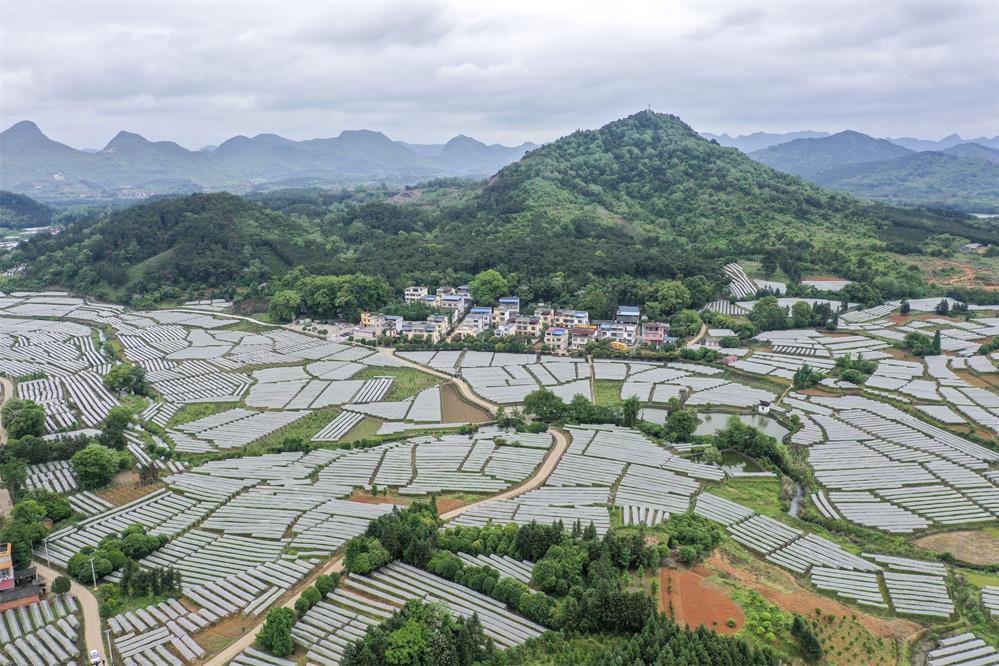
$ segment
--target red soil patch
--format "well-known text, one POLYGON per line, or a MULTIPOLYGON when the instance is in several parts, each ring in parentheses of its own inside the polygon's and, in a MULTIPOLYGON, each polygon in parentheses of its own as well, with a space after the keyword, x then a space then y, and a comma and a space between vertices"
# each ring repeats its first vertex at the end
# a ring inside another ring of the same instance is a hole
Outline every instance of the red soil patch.
POLYGON ((722 574, 738 586, 753 589, 770 602, 787 611, 813 617, 817 608, 822 610, 824 615, 850 616, 855 614, 859 622, 874 635, 892 639, 899 638, 908 643, 921 629, 920 625, 905 619, 882 619, 810 591, 798 584, 791 574, 774 566, 755 560, 750 567, 759 567, 760 571, 750 571, 745 568, 735 566, 726 556, 716 551, 705 563, 708 569, 722 574), (770 579, 772 584, 765 583, 764 579, 770 579))
POLYGON ((373 504, 395 504, 403 506, 407 504, 407 502, 398 497, 390 495, 373 495, 361 490, 355 490, 349 497, 350 500, 362 503, 373 504))
POLYGON ((693 629, 701 625, 725 634, 735 634, 744 624, 745 618, 741 608, 726 594, 703 575, 695 571, 661 568, 660 573, 660 608, 668 612, 672 603, 672 618, 681 626, 686 625, 693 629), (735 620, 735 627, 728 626, 729 620, 735 620))
POLYGON ((453 498, 438 498, 437 505, 438 513, 443 514, 466 505, 468 502, 453 498))

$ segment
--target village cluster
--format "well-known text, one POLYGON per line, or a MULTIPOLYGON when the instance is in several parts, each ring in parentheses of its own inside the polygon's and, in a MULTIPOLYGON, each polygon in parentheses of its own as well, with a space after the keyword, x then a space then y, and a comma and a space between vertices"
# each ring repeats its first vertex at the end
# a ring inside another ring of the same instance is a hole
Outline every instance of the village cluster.
POLYGON ((669 323, 643 321, 639 307, 625 305, 619 306, 612 321, 591 321, 589 313, 581 310, 560 309, 538 304, 530 315, 522 311, 520 298, 513 296, 499 297, 495 307, 476 305, 467 286, 439 287, 431 294, 426 287, 408 286, 403 293, 406 304, 420 303, 444 313, 431 315, 423 322, 405 321, 402 316, 367 312, 362 313, 359 326, 346 329, 340 334, 360 340, 375 340, 387 337, 436 343, 448 339, 474 338, 488 331, 496 338, 518 339, 543 345, 544 350, 561 355, 585 350, 588 343, 607 340, 614 348, 625 350, 641 345, 656 347, 677 342, 676 338, 668 335, 669 323))
MULTIPOLYGON (((71 468, 57 462, 30 465, 27 486, 64 494, 82 518, 49 535, 35 550, 35 560, 64 570, 74 555, 135 523, 170 542, 139 562, 141 568, 170 567, 182 573, 181 598, 108 618, 109 645, 125 664, 188 664, 209 654, 202 635, 229 617, 260 617, 392 505, 357 496, 389 492, 401 499, 451 493, 487 498, 524 483, 553 455, 553 471, 534 490, 469 506, 448 525, 579 521, 603 534, 616 525, 656 525, 689 510, 720 524, 733 540, 812 587, 850 602, 911 618, 948 620, 955 614, 950 565, 872 552, 853 554, 832 541, 719 495, 727 480, 758 472, 702 461, 691 443, 659 444, 636 429, 605 425, 570 426, 565 450, 550 432, 518 433, 452 416, 450 384, 460 382, 489 404, 517 409, 531 392, 546 387, 567 402, 579 395, 596 402, 610 387, 614 401, 637 397, 645 420, 663 424, 677 403, 703 413, 755 415, 801 425, 785 438, 807 449, 808 463, 822 489, 804 500, 826 517, 893 534, 912 535, 936 528, 994 525, 999 515, 999 454, 963 434, 999 434, 999 396, 993 387, 994 356, 974 353, 999 330, 998 306, 973 311, 967 321, 932 316, 939 299, 910 302, 913 317, 900 324, 897 303, 842 314, 838 332, 803 330, 764 332, 730 352, 720 364, 566 355, 596 338, 611 340, 620 350, 671 341, 666 324, 643 322, 638 308, 620 307, 614 322, 592 322, 586 312, 539 308, 525 317, 516 298, 501 298, 496 308, 473 307, 466 290, 409 288, 404 298, 458 314, 454 328, 445 314, 421 324, 369 313, 351 335, 378 338, 388 330, 434 340, 486 330, 533 339, 545 346, 527 354, 459 350, 396 352, 276 327, 249 328, 225 313, 228 303, 207 300, 172 310, 136 312, 59 293, 16 293, 0 298, 0 372, 14 382, 16 394, 45 406, 48 438, 93 431, 122 400, 102 383, 114 364, 107 352, 110 337, 119 342, 124 358, 142 368, 157 398, 137 411, 127 434, 130 455, 162 471, 156 491, 120 504, 81 490, 71 468), (942 353, 917 359, 896 359, 890 345, 911 331, 940 331, 942 353), (304 437, 315 449, 254 455, 246 447, 314 421, 304 437), (865 382, 857 384, 832 375, 837 360, 848 355, 877 364, 865 382), (804 365, 827 374, 813 390, 791 390, 786 384, 804 365), (426 384, 403 392, 402 370, 435 373, 426 384), (392 439, 366 448, 341 447, 360 435, 392 439), (213 405, 208 415, 183 418, 192 405, 213 405)), ((346 644, 411 598, 436 599, 460 617, 478 613, 485 632, 504 648, 541 634, 544 629, 486 595, 396 562, 368 576, 350 575, 295 625, 294 641, 308 652, 308 664, 337 665, 346 644)), ((0 650, 0 663, 55 664, 75 658, 80 614, 71 600, 3 596, 5 577, 0 555, 0 650)), ((495 558, 500 574, 528 581, 534 563, 495 558)), ((249 647, 230 663, 292 665, 249 647)), ((985 586, 976 602, 999 614, 999 590, 985 586)), ((701 344, 720 346, 731 331, 711 331, 701 344)))

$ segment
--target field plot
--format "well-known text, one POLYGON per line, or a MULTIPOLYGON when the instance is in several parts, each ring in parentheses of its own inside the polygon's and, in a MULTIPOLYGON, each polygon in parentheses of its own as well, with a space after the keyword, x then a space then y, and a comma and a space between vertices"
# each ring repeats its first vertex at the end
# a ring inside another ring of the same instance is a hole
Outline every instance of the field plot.
POLYGON ((350 575, 320 603, 313 607, 293 629, 293 640, 307 651, 310 661, 322 664, 338 664, 347 644, 361 637, 369 626, 379 623, 412 598, 441 604, 458 617, 468 617, 474 613, 478 615, 485 633, 501 648, 512 647, 544 633, 544 628, 508 610, 505 605, 489 597, 409 565, 395 562, 368 576, 350 575))
POLYGON ((81 628, 76 599, 69 595, 59 595, 50 600, 44 600, 37 604, 0 612, 0 663, 42 665, 75 663, 80 654, 78 643, 78 634, 81 628))
POLYGON ((927 666, 985 666, 999 663, 999 655, 995 647, 989 645, 971 633, 965 633, 956 636, 940 639, 938 647, 927 654, 927 666))
POLYGON ((829 491, 814 498, 817 507, 828 517, 842 517, 862 525, 894 533, 910 533, 936 525, 953 525, 994 521, 999 515, 999 494, 990 471, 999 461, 999 454, 922 420, 891 405, 858 396, 828 397, 791 393, 784 403, 803 414, 807 413, 821 431, 822 439, 813 438, 808 444, 808 459, 817 480, 829 491))
POLYGON ((652 442, 638 431, 612 426, 571 427, 572 443, 544 485, 515 499, 487 502, 463 514, 454 523, 461 525, 480 525, 507 522, 526 524, 532 521, 549 522, 560 520, 568 527, 578 520, 584 526, 592 522, 599 533, 604 534, 610 527, 610 507, 620 507, 627 522, 652 525, 667 519, 670 514, 687 510, 692 495, 697 492, 703 479, 720 480, 726 475, 720 468, 690 461, 652 442))

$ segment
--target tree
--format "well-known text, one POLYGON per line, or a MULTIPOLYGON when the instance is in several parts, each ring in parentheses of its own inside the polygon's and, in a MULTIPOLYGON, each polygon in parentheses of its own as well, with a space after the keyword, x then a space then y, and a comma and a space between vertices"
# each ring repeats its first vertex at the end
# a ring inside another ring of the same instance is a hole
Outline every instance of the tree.
POLYGON ((8 489, 13 497, 17 497, 23 488, 27 477, 27 465, 22 459, 14 458, 0 465, 0 481, 4 487, 8 489))
POLYGON ((670 316, 682 310, 691 304, 691 294, 687 287, 681 282, 673 280, 656 282, 653 300, 645 302, 645 308, 647 316, 654 321, 664 321, 670 316))
POLYGON ((123 392, 130 392, 139 395, 145 395, 147 391, 144 369, 140 366, 126 362, 114 365, 104 379, 104 383, 107 388, 119 395, 123 392))
POLYGON ((510 286, 508 282, 500 272, 494 269, 488 269, 477 274, 469 283, 469 291, 477 303, 488 306, 496 305, 499 298, 508 294, 510 290, 510 286))
POLYGON ((257 642, 266 650, 277 657, 286 657, 294 651, 291 630, 295 620, 295 613, 290 609, 281 607, 269 610, 264 623, 257 635, 257 642))
POLYGON ((16 440, 26 436, 41 436, 45 434, 45 411, 43 407, 33 401, 24 399, 12 399, 5 404, 0 412, 3 424, 7 431, 9 439, 16 440))
POLYGON ((778 299, 773 296, 766 296, 756 301, 749 315, 749 320, 762 331, 787 329, 787 316, 785 308, 779 304, 778 299))
POLYGON ((524 409, 526 413, 533 415, 542 421, 550 423, 556 421, 564 415, 566 408, 564 401, 558 396, 551 391, 546 389, 538 389, 528 394, 524 400, 524 409))
POLYGON ((822 375, 814 370, 806 363, 805 363, 795 371, 793 378, 793 385, 796 390, 803 390, 817 385, 822 378, 822 375))
POLYGON ((941 352, 941 334, 939 329, 934 332, 934 335, 932 341, 932 350, 934 355, 939 355, 941 352))
POLYGON ((687 441, 692 436, 698 425, 699 421, 694 411, 690 409, 685 408, 676 410, 670 413, 665 424, 666 428, 667 437, 670 441, 677 442, 687 441))
POLYGON ((908 315, 911 310, 911 305, 907 299, 902 299, 900 306, 900 313, 903 315, 908 315))
POLYGON ((121 450, 125 448, 127 443, 125 436, 125 432, 131 423, 132 415, 128 409, 120 405, 112 408, 105 419, 102 431, 103 436, 102 439, 104 444, 114 449, 121 450))
POLYGON ((820 642, 815 635, 808 623, 801 616, 796 614, 792 623, 791 630, 792 636, 797 640, 800 651, 804 660, 808 663, 818 663, 821 659, 823 655, 823 650, 820 642))
POLYGON ((277 292, 271 299, 268 306, 268 313, 273 321, 284 323, 294 320, 301 310, 303 303, 301 295, 297 291, 291 290, 283 290, 277 292))
POLYGON ((935 309, 936 313, 942 315, 947 316, 950 312, 950 305, 948 300, 944 297, 938 304, 935 309))
POLYGON ((51 590, 55 594, 64 594, 70 591, 71 587, 71 581, 69 577, 60 575, 54 579, 51 590))
POLYGON ((95 443, 88 446, 75 454, 71 460, 72 467, 79 481, 81 488, 88 490, 99 488, 108 484, 118 470, 119 463, 117 454, 111 449, 105 446, 95 443))
POLYGON ((621 407, 621 422, 624 427, 633 427, 637 421, 641 406, 640 400, 635 396, 631 396, 622 402, 621 407))
POLYGON ((792 320, 791 324, 793 328, 806 328, 812 325, 812 315, 813 311, 811 306, 805 301, 799 301, 794 303, 791 309, 791 316, 792 320))
POLYGON ((391 562, 393 556, 378 539, 370 536, 360 536, 352 539, 348 542, 345 555, 345 567, 348 572, 365 575, 372 572, 391 562))
POLYGON ((703 322, 699 314, 693 310, 683 310, 672 316, 669 321, 671 335, 680 338, 687 338, 695 336, 700 330, 703 322))

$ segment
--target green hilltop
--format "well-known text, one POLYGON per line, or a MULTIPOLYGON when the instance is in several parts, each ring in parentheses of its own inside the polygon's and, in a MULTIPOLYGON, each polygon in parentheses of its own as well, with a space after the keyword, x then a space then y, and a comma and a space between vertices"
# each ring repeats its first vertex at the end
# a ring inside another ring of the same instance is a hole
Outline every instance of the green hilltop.
POLYGON ((701 137, 675 116, 643 111, 595 130, 578 131, 535 150, 482 183, 449 179, 422 184, 403 205, 395 191, 362 188, 350 191, 289 190, 254 195, 249 199, 226 194, 203 194, 148 202, 123 211, 96 215, 55 237, 33 240, 10 256, 9 264, 28 263, 30 269, 19 282, 26 286, 57 285, 107 298, 149 303, 222 290, 233 295, 263 296, 305 274, 366 274, 382 277, 395 289, 410 283, 460 283, 488 267, 500 270, 522 296, 601 310, 609 302, 641 302, 659 279, 694 279, 705 298, 720 294, 722 264, 738 259, 771 257, 791 279, 811 271, 832 272, 875 286, 883 296, 912 295, 925 287, 913 269, 886 255, 884 250, 916 251, 927 238, 943 232, 984 243, 999 243, 999 231, 971 218, 863 202, 849 195, 827 190, 754 161, 737 150, 701 137))

